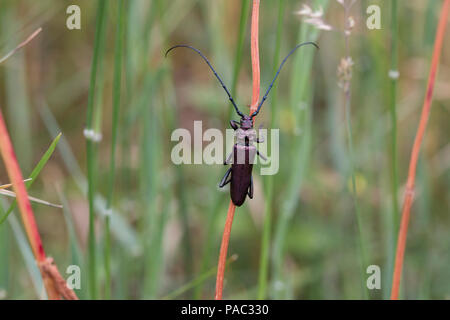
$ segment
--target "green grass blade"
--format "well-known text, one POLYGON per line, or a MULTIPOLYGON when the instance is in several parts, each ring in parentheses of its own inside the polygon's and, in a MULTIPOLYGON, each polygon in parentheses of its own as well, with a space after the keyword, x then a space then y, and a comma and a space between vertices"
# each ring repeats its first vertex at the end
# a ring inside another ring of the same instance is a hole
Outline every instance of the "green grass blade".
MULTIPOLYGON (((35 180, 52 155, 61 137, 61 132, 52 142, 48 149, 38 163, 31 173, 29 177, 31 180, 25 182, 25 185, 27 189, 31 187, 31 186, 35 180)), ((0 219, 0 226, 7 219, 9 215, 14 209, 17 203, 15 199, 6 212, 0 219)))
MULTIPOLYGON (((11 260, 12 255, 11 244, 10 238, 11 239, 10 231, 6 224, 4 225, 0 225, 0 261, 3 261, 0 264, 0 295, 2 298, 6 298, 9 296, 11 288, 11 281, 9 276, 11 268, 10 269, 12 258, 11 260)), ((0 208, 0 210, 3 214, 3 208, 0 208)))
POLYGON ((156 228, 153 228, 153 232, 151 238, 149 250, 151 254, 147 256, 147 263, 149 271, 148 280, 146 283, 146 295, 151 299, 156 299, 162 275, 161 274, 164 266, 163 241, 164 232, 169 216, 169 212, 168 207, 170 206, 169 201, 170 197, 173 196, 168 187, 164 192, 164 197, 163 208, 157 217, 153 219, 156 228))
POLYGON ((353 134, 351 120, 351 100, 350 95, 346 100, 344 107, 346 127, 348 143, 348 153, 350 172, 351 182, 351 186, 352 198, 356 216, 358 239, 358 249, 360 253, 361 275, 361 283, 363 295, 366 300, 369 296, 365 277, 366 273, 365 269, 368 264, 367 263, 368 259, 367 254, 367 246, 365 242, 365 234, 363 225, 363 217, 362 217, 359 203, 357 190, 356 179, 355 162, 354 151, 353 134))
MULTIPOLYGON (((118 6, 119 8, 116 36, 116 41, 114 69, 113 98, 112 129, 109 182, 109 190, 107 200, 107 211, 111 208, 113 199, 115 180, 116 162, 115 164, 119 117, 120 109, 121 87, 122 71, 123 49, 123 42, 124 34, 123 30, 124 22, 124 0, 119 0, 118 6)), ((111 289, 110 250, 111 246, 110 241, 110 215, 106 215, 105 220, 105 291, 105 298, 110 300, 111 294, 111 289)))
MULTIPOLYGON (((274 186, 274 175, 268 175, 265 180, 265 192, 266 199, 263 228, 261 249, 259 269, 258 288, 258 299, 265 299, 267 295, 267 288, 269 268, 270 244, 270 234, 272 230, 272 210, 274 186)), ((285 6, 286 0, 280 0, 278 3, 278 17, 273 66, 273 73, 274 75, 279 65, 281 46, 281 40, 282 36, 285 6)), ((277 85, 275 85, 272 90, 271 107, 271 119, 270 128, 274 128, 276 123, 277 113, 277 85)))
MULTIPOLYGON (((41 274, 37 264, 26 237, 19 222, 15 216, 11 215, 8 220, 9 223, 12 230, 18 246, 20 252, 25 262, 26 267, 30 276, 32 284, 36 294, 39 299, 47 299, 47 295, 44 286, 41 274)), ((1 203, 0 206, 0 211, 3 215, 3 208, 1 203)))
MULTIPOLYGON (((242 65, 243 51, 245 40, 245 38, 249 16, 250 16, 251 2, 250 0, 243 0, 241 4, 241 14, 240 18, 238 36, 238 40, 236 48, 234 64, 231 86, 231 95, 236 98, 237 84, 238 80, 240 71, 242 65)), ((234 110, 230 104, 228 115, 229 119, 233 116, 234 110)))
MULTIPOLYGON (((80 266, 83 271, 85 263, 84 259, 77 235, 76 234, 75 228, 73 220, 73 214, 70 209, 69 203, 64 193, 58 190, 58 195, 61 202, 63 206, 63 214, 65 223, 68 231, 69 237, 70 251, 71 255, 70 264, 80 266)), ((76 292, 77 296, 81 299, 83 299, 86 297, 86 293, 84 289, 87 282, 83 276, 81 279, 81 289, 76 292)))
MULTIPOLYGON (((142 114, 142 123, 141 144, 142 152, 141 157, 141 179, 140 184, 142 201, 145 209, 144 213, 139 222, 142 244, 145 249, 145 261, 152 261, 154 254, 152 250, 156 248, 152 242, 155 238, 155 234, 159 232, 158 217, 158 212, 159 208, 156 201, 160 188, 161 176, 156 174, 160 166, 160 159, 159 155, 161 154, 160 135, 159 125, 161 121, 156 110, 156 103, 152 102, 148 105, 152 96, 159 86, 161 71, 155 75, 149 74, 146 80, 146 94, 141 102, 142 114)), ((152 295, 156 289, 153 283, 154 278, 154 273, 159 271, 153 267, 146 277, 143 284, 144 295, 152 295)))
MULTIPOLYGON (((389 108, 391 120, 390 145, 390 153, 391 169, 390 173, 391 185, 391 229, 391 233, 389 241, 389 256, 388 258, 389 264, 387 273, 389 278, 391 278, 394 266, 396 242, 397 238, 397 234, 399 227, 399 220, 398 189, 398 182, 397 137, 397 108, 396 104, 397 98, 397 86, 398 80, 396 77, 390 76, 390 85, 389 96, 390 100, 389 104, 389 108)), ((398 70, 398 45, 397 41, 398 35, 398 0, 391 0, 391 63, 390 70, 394 75, 398 70)), ((387 297, 390 290, 385 290, 387 297)), ((391 280, 387 283, 391 284, 391 280)))
MULTIPOLYGON (((94 224, 95 222, 95 209, 94 205, 95 189, 95 150, 94 141, 91 139, 87 139, 86 144, 86 150, 88 178, 88 191, 89 213, 89 234, 88 238, 89 264, 89 281, 90 295, 92 299, 97 299, 97 285, 96 262, 96 244, 94 224)), ((96 29, 93 58, 91 68, 91 72, 88 99, 87 113, 86 130, 93 130, 94 97, 96 89, 97 71, 100 57, 101 45, 105 36, 105 19, 107 6, 105 0, 99 0, 98 5, 96 29)))

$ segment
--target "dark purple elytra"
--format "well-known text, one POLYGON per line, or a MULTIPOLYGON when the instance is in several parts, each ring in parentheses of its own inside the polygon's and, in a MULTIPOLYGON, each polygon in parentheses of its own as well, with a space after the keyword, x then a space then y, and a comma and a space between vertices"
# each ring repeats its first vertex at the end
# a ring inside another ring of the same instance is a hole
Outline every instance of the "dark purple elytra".
POLYGON ((233 150, 223 164, 231 164, 231 166, 226 172, 219 185, 220 189, 230 182, 230 193, 232 202, 237 206, 241 206, 245 201, 246 197, 253 198, 253 183, 252 172, 255 155, 257 155, 264 159, 266 158, 259 153, 254 143, 264 142, 257 138, 256 131, 253 127, 253 119, 259 112, 283 66, 290 55, 297 49, 302 46, 310 44, 319 48, 314 42, 304 42, 294 47, 283 60, 267 90, 261 101, 258 105, 257 110, 250 115, 244 115, 238 108, 235 102, 227 88, 212 66, 208 59, 197 49, 188 45, 177 45, 172 47, 166 51, 166 56, 172 50, 176 48, 183 47, 191 49, 198 53, 208 65, 222 86, 226 93, 236 112, 241 118, 240 122, 233 120, 230 121, 231 126, 235 131, 236 142, 233 147, 233 150))
POLYGON ((236 206, 241 206, 245 201, 247 194, 252 200, 253 196, 253 185, 252 172, 255 155, 257 155, 265 159, 255 147, 254 142, 259 143, 263 141, 257 137, 255 129, 253 127, 253 121, 251 116, 244 115, 241 119, 240 123, 234 120, 230 121, 231 126, 235 131, 236 142, 233 147, 233 150, 224 163, 226 165, 231 163, 231 167, 226 172, 219 185, 220 188, 224 187, 226 184, 230 183, 230 193, 232 201, 236 206))

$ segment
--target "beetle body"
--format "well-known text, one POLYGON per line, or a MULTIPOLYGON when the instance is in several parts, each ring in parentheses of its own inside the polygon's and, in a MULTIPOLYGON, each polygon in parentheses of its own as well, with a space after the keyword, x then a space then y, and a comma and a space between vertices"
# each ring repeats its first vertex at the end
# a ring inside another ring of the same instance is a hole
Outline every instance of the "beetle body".
POLYGON ((253 142, 263 142, 257 138, 255 129, 253 127, 253 122, 250 116, 242 116, 240 124, 236 121, 230 121, 231 126, 235 131, 236 142, 230 155, 225 161, 224 164, 231 164, 231 167, 226 172, 219 185, 221 188, 230 182, 230 194, 232 202, 237 206, 241 206, 245 201, 246 197, 253 198, 253 185, 252 172, 254 160, 256 155, 264 158, 258 151, 253 142))
POLYGON ((253 160, 255 156, 256 152, 256 146, 242 146, 236 144, 233 148, 233 159, 234 161, 231 167, 231 173, 230 192, 231 198, 233 202, 236 206, 241 206, 244 202, 247 195, 251 198, 253 198, 253 183, 252 178, 253 160), (245 158, 245 163, 241 164, 235 163, 240 154, 243 154, 245 158))
POLYGON ((265 156, 261 155, 254 144, 254 142, 258 143, 263 141, 257 138, 255 129, 253 127, 253 119, 259 112, 283 66, 289 56, 302 46, 310 44, 318 48, 316 44, 312 42, 305 42, 298 45, 291 50, 281 63, 265 94, 257 106, 256 110, 249 115, 244 115, 239 109, 229 91, 207 58, 197 49, 188 45, 177 45, 172 47, 166 51, 166 56, 173 49, 182 47, 191 49, 200 55, 211 69, 225 91, 236 112, 241 118, 240 122, 232 120, 230 122, 231 126, 235 131, 236 142, 230 155, 223 164, 231 164, 231 167, 227 170, 219 185, 220 189, 230 182, 230 193, 232 201, 236 206, 240 206, 244 203, 247 195, 253 199, 253 183, 252 174, 253 164, 256 154, 265 160, 265 156))

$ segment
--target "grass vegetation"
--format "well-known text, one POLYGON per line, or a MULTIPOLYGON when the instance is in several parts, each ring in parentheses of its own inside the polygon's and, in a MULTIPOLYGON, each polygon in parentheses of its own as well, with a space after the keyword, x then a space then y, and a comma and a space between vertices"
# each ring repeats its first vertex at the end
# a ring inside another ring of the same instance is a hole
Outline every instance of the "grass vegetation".
MULTIPOLYGON (((226 97, 206 66, 193 53, 175 54, 164 60, 164 52, 169 46, 182 43, 196 46, 209 58, 243 111, 248 114, 252 98, 252 70, 250 40, 251 0, 233 1, 174 0, 78 1, 82 14, 82 30, 68 30, 65 25, 66 2, 48 1, 7 0, 0 2, 0 105, 21 169, 27 190, 35 197, 63 205, 63 209, 31 203, 45 251, 52 256, 63 277, 68 266, 77 264, 81 269, 81 289, 74 291, 79 298, 213 299, 221 237, 229 203, 229 191, 216 188, 225 168, 221 165, 175 166, 170 159, 172 130, 181 127, 193 131, 193 120, 203 120, 204 130, 213 127, 225 131, 231 118, 237 120, 226 97), (39 29, 39 36, 17 50, 13 49, 39 29)), ((296 13, 305 4, 323 12, 323 20, 332 26, 342 26, 345 17, 341 4, 334 0, 308 1, 261 1, 259 19, 260 87, 265 90, 281 60, 298 42, 316 41, 321 50, 299 50, 287 63, 254 125, 280 129, 280 171, 275 176, 262 176, 254 169, 255 198, 236 210, 227 255, 223 299, 322 299, 389 298, 400 217, 411 152, 427 84, 442 1, 402 0, 380 3, 382 29, 369 31, 366 26, 368 1, 356 1, 349 14, 356 20, 347 49, 354 63, 352 68, 351 111, 346 114, 337 72, 342 57, 346 55, 345 35, 339 30, 320 30, 296 13), (382 290, 360 290, 368 275, 361 272, 361 255, 367 258, 366 264, 381 266, 382 290), (363 227, 364 245, 360 253, 355 200, 363 227), (347 119, 351 122, 352 153, 348 151, 347 119)), ((407 299, 450 298, 449 241, 450 178, 448 128, 449 75, 450 52, 446 46, 450 36, 443 33, 439 70, 434 83, 433 104, 417 161, 417 172, 399 297, 407 299)), ((0 197, 0 299, 45 298, 44 283, 13 198, 0 197)), ((0 185, 11 183, 6 166, 0 163, 0 185)))

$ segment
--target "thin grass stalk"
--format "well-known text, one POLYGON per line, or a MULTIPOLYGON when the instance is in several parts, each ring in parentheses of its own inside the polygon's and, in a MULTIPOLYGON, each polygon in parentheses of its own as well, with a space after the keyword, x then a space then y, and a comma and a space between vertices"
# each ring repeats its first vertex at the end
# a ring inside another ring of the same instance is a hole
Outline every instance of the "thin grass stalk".
MULTIPOLYGON (((80 242, 76 232, 73 219, 75 213, 71 212, 69 203, 61 187, 57 185, 57 193, 60 200, 63 206, 63 214, 65 223, 68 233, 68 238, 70 245, 70 260, 72 265, 77 265, 81 267, 81 269, 85 269, 85 260, 80 246, 80 242)), ((78 290, 78 297, 82 300, 86 298, 86 290, 78 290)), ((81 288, 87 288, 87 282, 85 278, 81 278, 81 288)))
MULTIPOLYGON (((250 0, 242 0, 241 7, 241 13, 240 18, 238 35, 238 39, 235 56, 235 62, 233 72, 231 87, 231 94, 234 98, 236 96, 237 86, 240 71, 242 63, 242 54, 245 42, 246 28, 251 7, 251 3, 250 0)), ((229 119, 233 116, 234 112, 233 108, 229 108, 229 119)))
MULTIPOLYGON (((3 293, 3 298, 8 297, 8 293, 12 289, 10 277, 9 276, 11 267, 12 255, 11 256, 12 251, 11 240, 10 242, 11 237, 10 230, 6 226, 2 227, 0 225, 0 261, 2 261, 2 264, 0 264, 0 286, 3 293)), ((0 214, 4 215, 4 211, 0 202, 0 214)), ((39 290, 42 292, 43 290, 39 290)))
MULTIPOLYGON (((105 59, 100 59, 98 66, 97 73, 96 86, 96 90, 99 94, 95 95, 94 110, 92 130, 89 134, 90 134, 96 146, 102 141, 103 138, 102 133, 103 115, 104 95, 103 95, 105 84, 105 76, 104 71, 105 63, 105 59)), ((103 56, 104 49, 105 45, 105 38, 101 43, 99 51, 101 56, 103 56)), ((94 163, 98 162, 97 161, 98 148, 96 147, 94 149, 94 163)))
MULTIPOLYGON (((165 194, 162 188, 163 177, 156 173, 160 170, 161 166, 160 160, 162 151, 161 140, 161 114, 157 104, 154 98, 160 87, 164 73, 164 69, 160 68, 154 72, 147 74, 145 81, 145 94, 142 98, 141 104, 142 124, 141 140, 140 143, 142 149, 141 160, 141 194, 143 203, 145 210, 141 221, 142 235, 141 239, 143 247, 145 251, 144 262, 145 270, 148 270, 143 281, 143 293, 146 298, 154 299, 156 297, 157 289, 154 282, 160 277, 158 265, 162 262, 155 258, 155 251, 159 251, 160 247, 158 243, 154 243, 161 228, 164 224, 158 224, 163 213, 162 209, 159 205, 157 199, 159 193, 165 194)), ((161 199, 163 204, 165 199, 161 199)))
MULTIPOLYGON (((115 164, 118 130, 118 126, 120 110, 121 88, 122 70, 124 27, 124 0, 119 0, 118 5, 118 16, 116 34, 115 60, 114 65, 113 94, 112 130, 109 179, 109 188, 106 207, 107 213, 111 208, 114 194, 116 163, 115 164)), ((110 216, 108 213, 105 217, 105 254, 104 258, 105 274, 105 299, 110 299, 111 295, 111 271, 110 266, 111 250, 110 227, 110 216)))
POLYGON ((151 252, 151 258, 148 259, 148 278, 145 295, 151 299, 156 299, 160 285, 164 268, 163 239, 165 227, 170 216, 169 210, 170 206, 170 199, 175 195, 170 191, 174 187, 168 183, 162 191, 163 195, 162 207, 158 216, 153 217, 155 226, 151 235, 149 251, 151 252))
POLYGON ((415 182, 417 164, 421 145, 425 132, 430 113, 436 76, 437 74, 446 26, 450 8, 450 0, 445 0, 442 6, 441 13, 436 34, 431 64, 423 106, 419 124, 415 139, 413 144, 409 167, 408 176, 403 204, 402 215, 400 227, 398 235, 397 246, 391 293, 391 300, 397 300, 398 298, 405 250, 410 214, 410 210, 413 202, 415 182))
MULTIPOLYGON (((0 226, 0 261, 2 261, 2 264, 0 264, 0 286, 4 292, 8 293, 11 289, 11 282, 9 279, 10 266, 12 249, 10 238, 11 240, 10 230, 5 226, 0 226)), ((0 204, 0 215, 5 215, 4 211, 1 201, 0 204)))
MULTIPOLYGON (((24 263, 30 278, 30 282, 28 287, 30 290, 32 286, 38 299, 44 300, 48 299, 48 295, 45 288, 41 272, 36 264, 36 260, 34 256, 26 235, 23 230, 18 219, 17 219, 15 215, 11 215, 7 221, 11 230, 12 234, 17 245, 17 250, 21 255, 23 257, 24 263)), ((10 288, 13 284, 10 275, 7 275, 10 282, 10 288)), ((0 213, 4 214, 3 213, 3 209, 0 205, 0 213)), ((6 260, 2 260, 2 265, 8 261, 6 260)), ((5 201, 0 201, 0 204, 4 205, 5 201)), ((11 237, 10 240, 7 244, 12 244, 11 237)))
POLYGON ((232 225, 236 208, 232 201, 230 201, 225 224, 221 245, 220 250, 219 260, 217 270, 216 287, 215 300, 222 300, 223 290, 223 286, 227 254, 228 247, 232 225))
MULTIPOLYGON (((124 76, 125 80, 124 89, 125 102, 128 106, 128 109, 134 109, 134 103, 136 95, 136 87, 135 80, 138 78, 135 74, 134 62, 135 62, 134 54, 136 45, 133 42, 134 29, 136 26, 135 22, 132 16, 134 7, 138 3, 135 1, 125 1, 126 9, 125 23, 126 29, 125 33, 124 54, 124 76)), ((121 118, 121 147, 120 160, 122 168, 127 169, 131 167, 131 145, 129 142, 131 138, 131 127, 129 117, 130 112, 127 110, 121 118)), ((120 183, 123 186, 124 194, 128 195, 128 190, 132 184, 127 170, 121 170, 120 183)), ((152 5, 153 7, 156 1, 152 1, 152 5)), ((147 22, 152 19, 146 19, 147 22)))
MULTIPOLYGON (((242 63, 242 54, 245 40, 246 28, 250 11, 251 5, 250 0, 242 0, 241 7, 241 12, 239 26, 238 36, 238 40, 235 55, 235 61, 231 86, 231 92, 232 96, 235 96, 237 88, 237 84, 240 70, 242 63)), ((234 111, 230 108, 232 112, 234 111)))
POLYGON ((396 236, 399 224, 398 186, 398 167, 397 144, 397 107, 396 103, 397 99, 397 87, 399 74, 398 67, 398 0, 391 0, 391 28, 390 32, 391 38, 391 61, 389 75, 390 80, 389 85, 389 108, 391 124, 390 137, 390 164, 391 200, 390 235, 388 259, 389 273, 393 271, 395 258, 396 236))
MULTIPOLYGON (((89 283, 90 295, 92 299, 97 299, 97 281, 96 258, 95 212, 94 204, 95 190, 95 143, 92 138, 87 137, 86 146, 87 165, 88 185, 89 220, 88 248, 89 256, 89 283)), ((88 99, 87 111, 86 132, 93 132, 94 94, 95 94, 99 57, 101 42, 105 35, 104 28, 104 23, 106 12, 106 0, 99 0, 98 5, 96 29, 93 58, 91 68, 91 72, 88 99)))
MULTIPOLYGON (((258 299, 265 299, 267 295, 267 289, 269 265, 270 239, 270 235, 272 228, 272 209, 274 189, 274 175, 270 175, 265 179, 266 193, 266 200, 263 229, 261 249, 259 269, 258 292, 258 299)), ((273 75, 277 70, 280 57, 282 32, 283 28, 285 6, 286 0, 280 0, 278 3, 278 17, 273 64, 273 75)), ((270 129, 275 127, 277 116, 277 84, 272 88, 271 109, 271 118, 270 129)))
MULTIPOLYGON (((137 83, 137 79, 141 79, 141 72, 146 71, 136 65, 143 65, 148 57, 148 45, 151 32, 145 35, 141 35, 139 24, 136 23, 137 20, 138 2, 134 1, 125 1, 126 11, 125 19, 124 60, 124 77, 126 80, 124 84, 124 88, 125 104, 128 106, 121 117, 121 145, 120 160, 122 167, 128 170, 122 170, 120 185, 124 186, 123 192, 127 194, 131 189, 132 182, 131 176, 128 171, 131 166, 131 146, 130 142, 133 138, 133 129, 136 124, 136 117, 134 115, 138 113, 140 97, 139 89, 143 88, 143 84, 137 83)), ((146 13, 145 20, 145 28, 153 24, 153 9, 157 1, 152 1, 146 13)))
MULTIPOLYGON (((354 148, 351 118, 351 108, 352 86, 351 66, 349 66, 350 70, 350 75, 349 79, 343 79, 344 87, 344 107, 348 146, 348 156, 350 169, 352 198, 356 216, 358 238, 358 249, 360 253, 361 277, 362 288, 363 294, 366 299, 369 297, 368 290, 365 279, 365 267, 367 264, 366 247, 365 243, 362 218, 359 206, 356 180, 355 165, 354 148)), ((345 58, 348 62, 351 61, 349 40, 350 41, 351 27, 350 22, 350 12, 351 8, 355 2, 354 0, 344 1, 345 29, 344 33, 345 45, 345 58)))
POLYGON ((37 36, 42 30, 42 28, 41 27, 36 30, 26 39, 16 47, 0 59, 0 64, 4 62, 13 55, 19 50, 23 47, 25 46, 37 36))
POLYGON ((393 211, 392 222, 395 230, 398 230, 399 218, 398 193, 398 176, 397 153, 397 116, 396 105, 397 95, 398 73, 398 0, 392 0, 391 3, 392 18, 391 25, 391 60, 390 79, 391 77, 390 86, 390 102, 391 128, 391 179, 392 207, 393 211))
MULTIPOLYGON (((44 264, 47 259, 38 230, 34 215, 28 196, 23 178, 4 120, 2 111, 0 108, 0 151, 10 180, 13 185, 13 188, 17 196, 17 201, 21 215, 25 230, 33 252, 33 254, 38 264, 44 264)), ((41 268, 41 272, 46 290, 49 298, 56 300, 61 298, 52 280, 51 280, 41 268)))
POLYGON ((351 181, 352 195, 353 204, 355 209, 357 226, 358 237, 358 249, 360 253, 361 277, 363 292, 365 298, 368 298, 368 290, 365 285, 365 277, 364 279, 365 271, 364 269, 367 264, 366 248, 363 236, 364 235, 362 219, 359 207, 359 203, 357 199, 357 190, 356 181, 354 160, 353 137, 351 121, 351 103, 350 92, 345 94, 345 108, 346 128, 348 141, 348 145, 351 181))
POLYGON ((252 14, 251 27, 251 52, 252 74, 252 97, 251 101, 250 114, 254 113, 257 110, 260 92, 260 72, 259 49, 259 10, 260 0, 253 0, 252 14))
MULTIPOLYGON (((0 264, 0 287, 2 288, 4 297, 8 297, 8 293, 11 289, 11 283, 9 275, 11 267, 12 255, 11 256, 12 251, 11 240, 10 242, 11 237, 10 230, 5 226, 0 226, 0 261, 2 261, 2 264, 0 264)), ((1 202, 0 203, 0 215, 5 215, 1 202)), ((42 292, 43 290, 39 290, 42 292)))
MULTIPOLYGON (((260 0, 253 0, 251 30, 251 50, 252 72, 252 81, 253 85, 252 90, 252 97, 250 110, 250 114, 256 111, 258 104, 260 89, 260 67, 259 58, 258 35, 259 11, 260 0)), ((226 261, 228 246, 235 210, 236 208, 232 201, 230 200, 221 246, 220 251, 216 283, 216 287, 215 300, 222 300, 223 289, 223 285, 226 261)))

